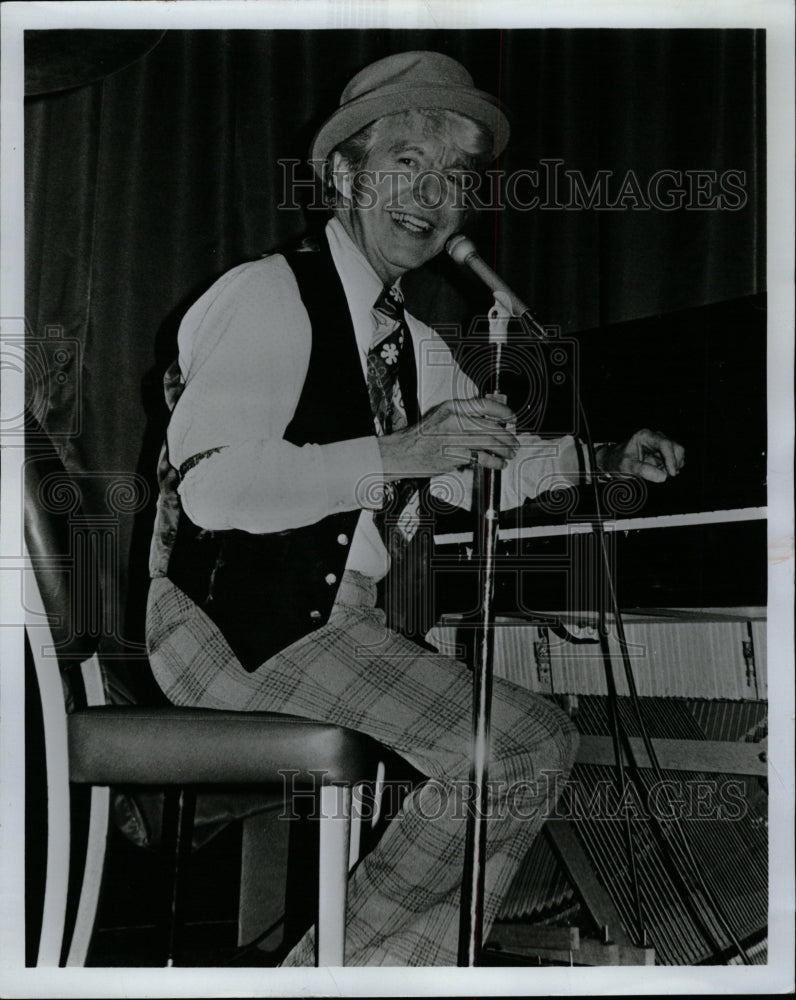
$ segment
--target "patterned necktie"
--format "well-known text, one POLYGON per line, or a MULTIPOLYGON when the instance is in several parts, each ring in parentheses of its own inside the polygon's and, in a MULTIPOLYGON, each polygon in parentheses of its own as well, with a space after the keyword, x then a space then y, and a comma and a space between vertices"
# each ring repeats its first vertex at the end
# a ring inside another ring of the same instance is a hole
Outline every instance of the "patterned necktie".
POLYGON ((371 405, 379 434, 389 434, 408 425, 398 377, 400 353, 409 334, 405 324, 403 296, 397 287, 383 289, 372 310, 375 328, 367 359, 367 382, 371 405))
MULTIPOLYGON (((372 310, 375 327, 374 337, 367 356, 367 386, 378 435, 390 434, 408 426, 407 407, 403 400, 399 378, 401 354, 410 337, 404 315, 404 301, 400 290, 395 286, 382 290, 372 310)), ((385 499, 382 509, 375 514, 375 521, 390 555, 395 558, 416 533, 419 519, 419 504, 418 483, 412 478, 385 484, 385 499)))

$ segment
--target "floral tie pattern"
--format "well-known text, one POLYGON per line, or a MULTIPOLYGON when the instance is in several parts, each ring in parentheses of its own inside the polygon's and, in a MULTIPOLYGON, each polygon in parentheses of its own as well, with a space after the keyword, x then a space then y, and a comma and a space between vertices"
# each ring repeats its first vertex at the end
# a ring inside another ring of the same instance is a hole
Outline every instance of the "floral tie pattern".
POLYGON ((389 434, 406 426, 407 421, 398 378, 400 353, 408 333, 405 322, 403 296, 397 287, 383 289, 372 310, 375 326, 374 337, 369 350, 367 361, 367 382, 371 405, 379 434, 389 434))
MULTIPOLYGON (((410 335, 405 321, 403 295, 396 286, 382 290, 372 310, 375 327, 374 336, 367 356, 367 386, 378 435, 390 434, 407 426, 408 421, 399 383, 399 373, 401 350, 410 335)), ((395 557, 416 532, 418 519, 418 485, 415 480, 402 480, 385 485, 385 497, 382 510, 377 513, 375 519, 391 557, 395 557)))

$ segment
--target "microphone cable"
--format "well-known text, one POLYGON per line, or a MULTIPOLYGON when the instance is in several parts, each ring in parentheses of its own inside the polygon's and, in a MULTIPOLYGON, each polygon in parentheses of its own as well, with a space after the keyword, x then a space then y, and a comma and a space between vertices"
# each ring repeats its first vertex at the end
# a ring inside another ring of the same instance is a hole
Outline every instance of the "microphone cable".
MULTIPOLYGON (((630 700, 637 726, 655 778, 659 782, 664 781, 663 773, 643 715, 628 650, 625 629, 608 556, 598 482, 599 476, 593 440, 581 397, 577 392, 576 401, 590 468, 590 482, 594 505, 592 528, 601 568, 601 591, 607 586, 610 607, 615 623, 630 700)), ((670 872, 686 894, 683 899, 715 954, 723 950, 699 913, 694 899, 698 892, 745 964, 751 964, 751 960, 735 932, 723 907, 705 882, 679 816, 672 815, 672 825, 680 846, 676 845, 660 819, 649 809, 653 827, 658 830, 670 872), (685 859, 688 875, 677 866, 685 859)), ((636 777, 634 784, 640 788, 644 787, 638 776, 640 769, 618 708, 618 698, 608 637, 606 601, 600 598, 597 606, 599 639, 608 693, 610 723, 620 798, 622 802, 628 785, 622 751, 623 744, 636 777)), ((530 309, 480 257, 474 243, 459 233, 448 240, 445 251, 459 264, 468 266, 493 292, 500 291, 508 296, 524 330, 533 338, 545 342, 549 339, 544 329, 530 309)), ((639 941, 646 945, 646 933, 632 824, 626 811, 624 832, 639 941)))

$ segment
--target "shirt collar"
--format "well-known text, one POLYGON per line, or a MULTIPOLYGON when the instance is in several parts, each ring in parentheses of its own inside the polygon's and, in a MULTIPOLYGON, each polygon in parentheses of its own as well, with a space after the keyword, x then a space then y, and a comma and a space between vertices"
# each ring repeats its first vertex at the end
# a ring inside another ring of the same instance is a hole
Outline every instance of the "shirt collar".
POLYGON ((341 281, 346 297, 358 347, 364 359, 374 338, 375 326, 372 309, 383 288, 382 282, 370 264, 348 234, 339 219, 333 217, 326 226, 326 235, 334 264, 341 281))
MULTIPOLYGON (((359 248, 351 238, 339 219, 335 217, 327 223, 326 232, 331 252, 346 293, 351 311, 365 309, 369 314, 384 286, 372 266, 359 248)), ((400 289, 400 276, 391 286, 400 289)))

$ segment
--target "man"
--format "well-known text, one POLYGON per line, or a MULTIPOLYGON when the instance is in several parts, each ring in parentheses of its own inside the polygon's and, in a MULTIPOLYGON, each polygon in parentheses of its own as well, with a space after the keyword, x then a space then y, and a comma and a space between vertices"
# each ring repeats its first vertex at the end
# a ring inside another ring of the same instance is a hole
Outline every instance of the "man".
MULTIPOLYGON (((418 485, 426 481, 466 504, 470 462, 504 470, 504 506, 558 484, 576 482, 583 472, 577 441, 564 437, 549 457, 526 460, 539 441, 512 433, 509 407, 478 395, 436 333, 402 310, 400 277, 440 253, 466 217, 458 192, 462 174, 499 154, 508 139, 508 123, 492 97, 477 90, 461 65, 437 52, 408 52, 384 58, 356 75, 312 145, 313 163, 325 163, 335 210, 319 247, 241 265, 224 276, 188 311, 180 330, 176 402, 168 433, 168 455, 153 553, 147 639, 153 670, 166 695, 177 704, 298 714, 359 729, 394 749, 431 780, 414 789, 380 841, 351 876, 346 956, 349 965, 455 965, 471 739, 471 676, 464 665, 416 645, 385 626, 384 613, 375 607, 377 584, 416 529, 418 485)), ((566 775, 573 762, 577 736, 568 718, 546 700, 498 679, 493 696, 490 780, 493 784, 484 912, 488 927, 551 802, 550 772, 566 775)), ((680 471, 683 449, 660 435, 640 431, 625 446, 601 448, 597 464, 659 481, 680 471)), ((287 964, 312 964, 311 933, 292 951, 287 964)))

